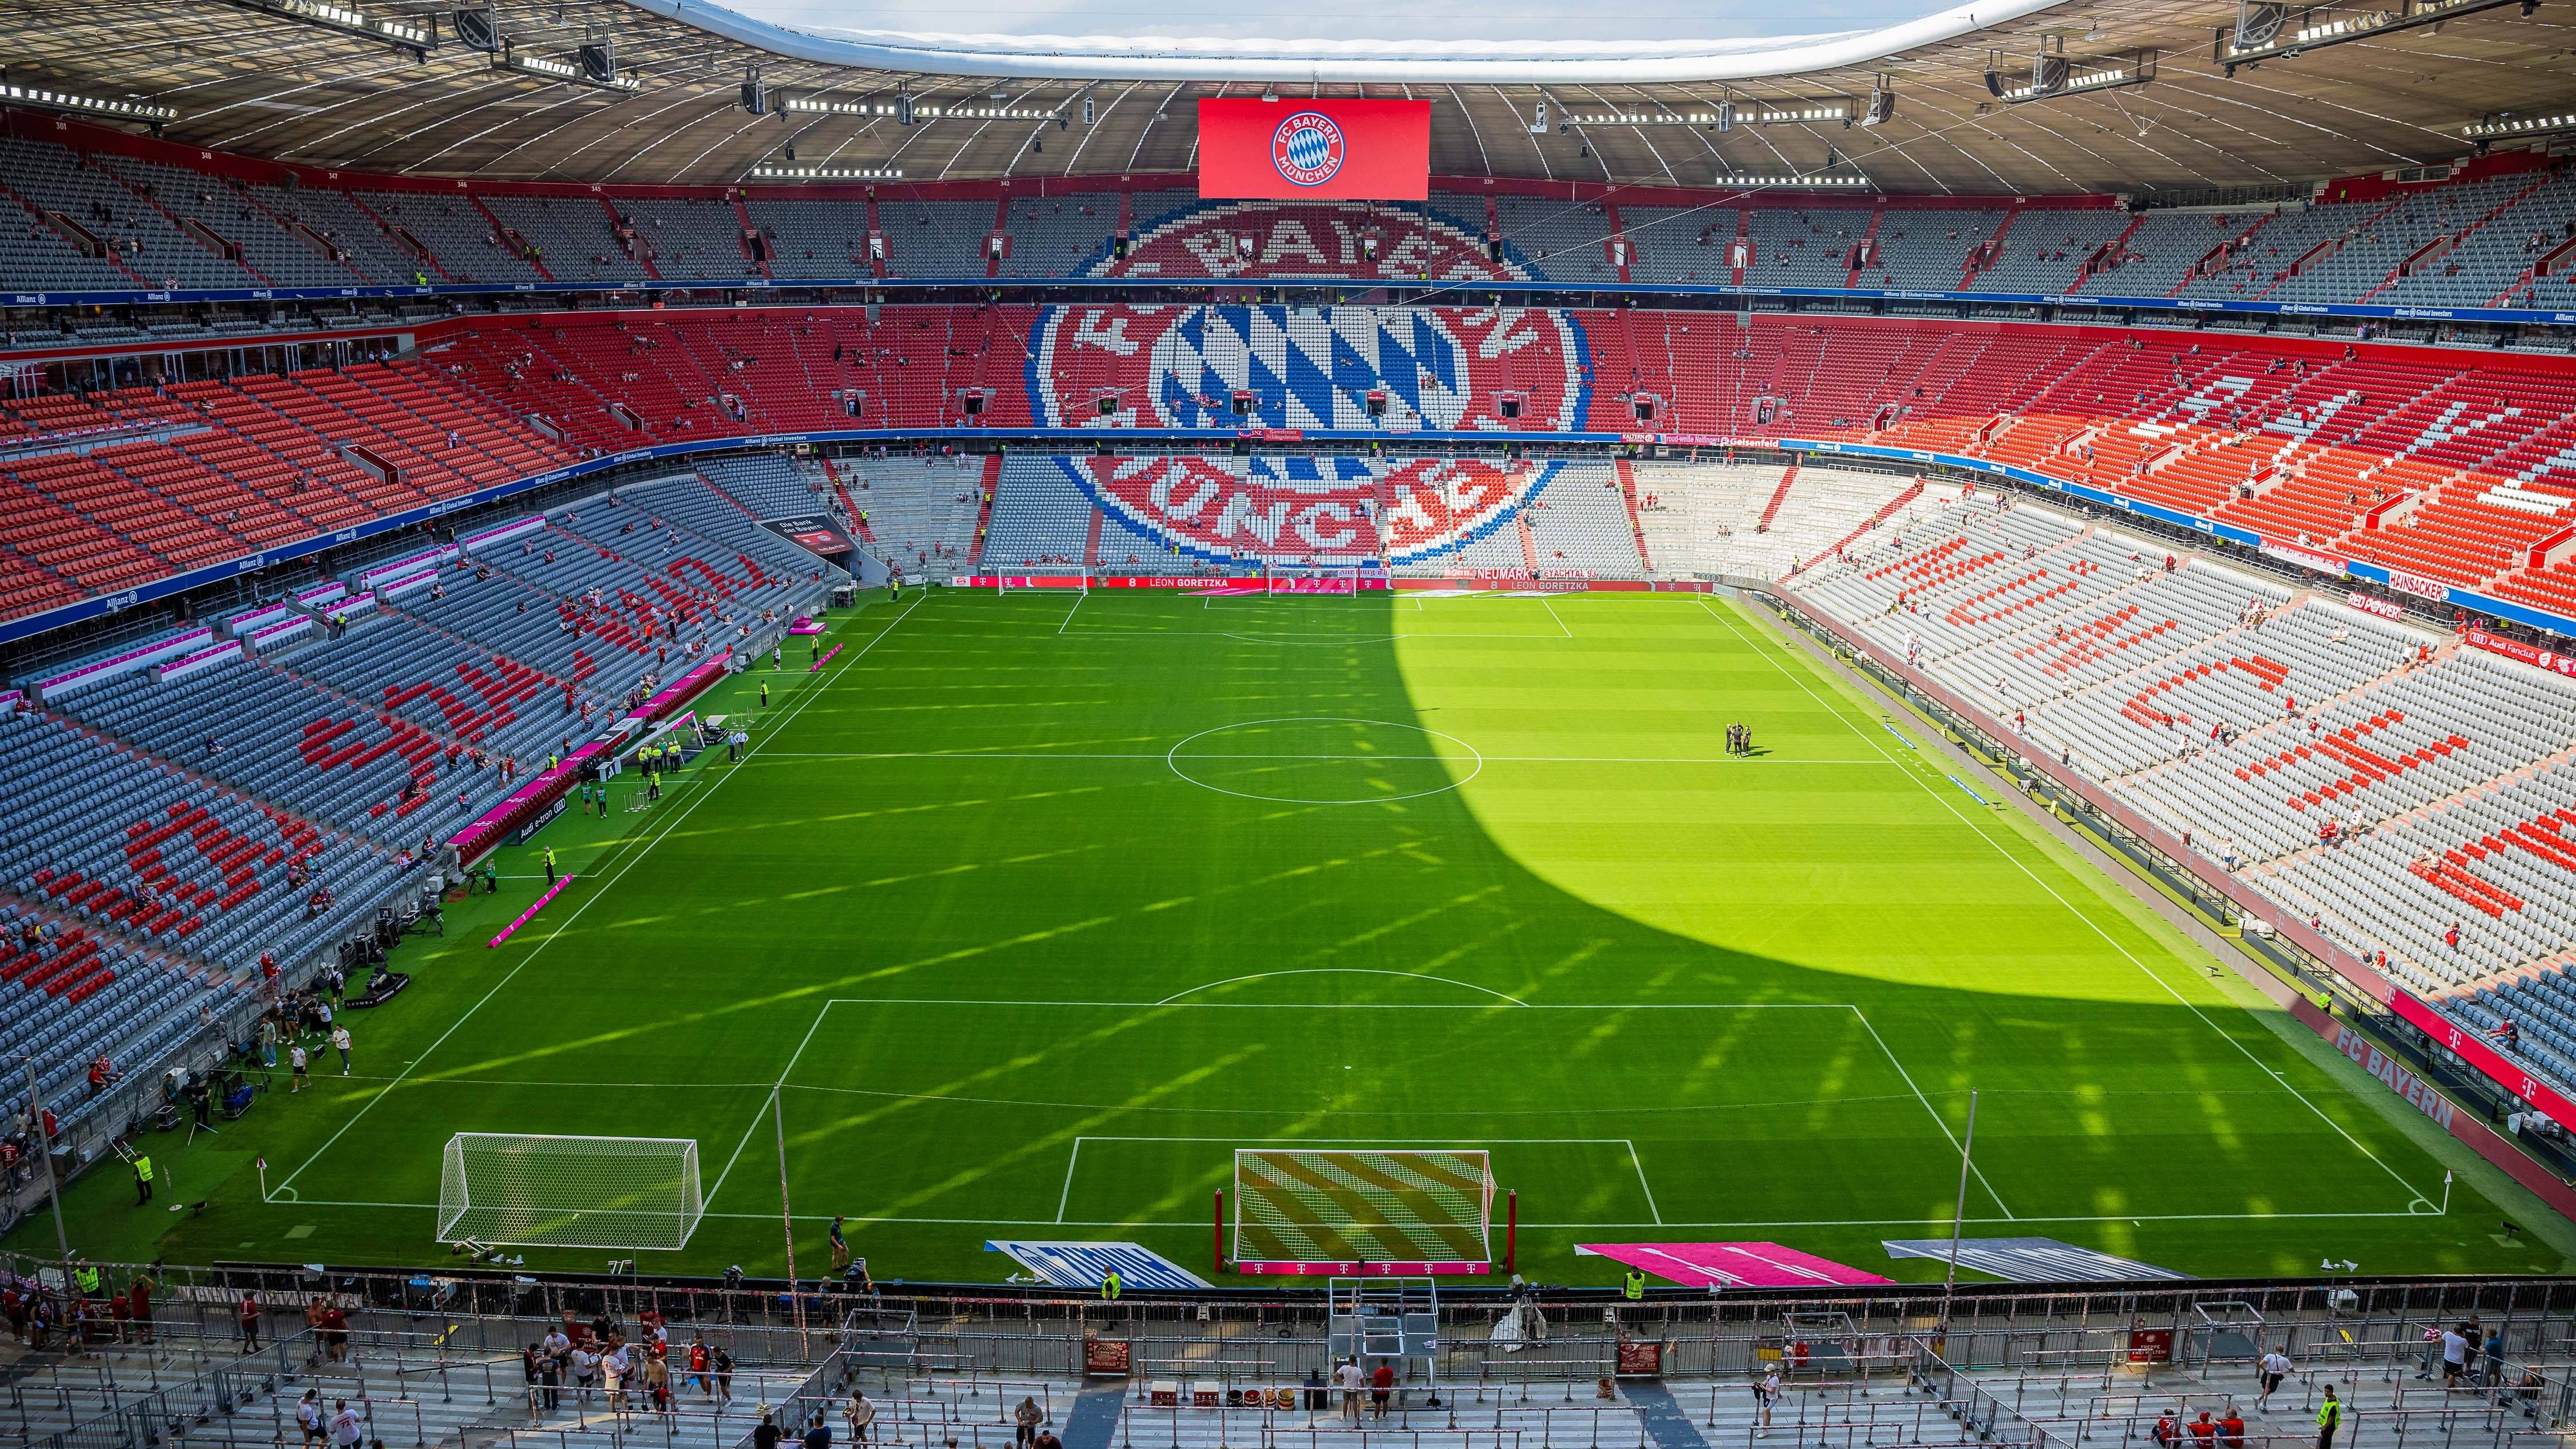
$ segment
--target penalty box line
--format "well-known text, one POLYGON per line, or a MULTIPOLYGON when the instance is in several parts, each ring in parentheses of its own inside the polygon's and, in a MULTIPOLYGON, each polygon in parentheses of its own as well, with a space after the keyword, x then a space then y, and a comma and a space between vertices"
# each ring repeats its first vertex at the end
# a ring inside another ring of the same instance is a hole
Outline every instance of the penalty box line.
MULTIPOLYGON (((1486 1012, 1498 1009, 1491 1001, 1460 1003, 1328 1003, 1186 1002, 1171 996, 1158 1001, 953 998, 834 998, 826 999, 770 1089, 770 1100, 755 1112, 702 1204, 708 1215, 764 1116, 774 1111, 783 1115, 783 1089, 832 1008, 841 1005, 910 1005, 1088 1007, 1241 1010, 1442 1010, 1486 1012)), ((1690 1010, 1695 1011, 1783 1010, 1846 1010, 1852 1013, 1955 1152, 1962 1149, 1958 1139, 1857 1003, 1530 1003, 1504 996, 1511 1010, 1572 1011, 1690 1010)), ((1639 1152, 1629 1138, 1559 1138, 1551 1139, 1486 1139, 1490 1141, 1593 1143, 1617 1142, 1627 1148, 1656 1226, 1663 1223, 1639 1152)), ((1074 1139, 1056 1220, 1063 1223, 1082 1140, 1260 1141, 1265 1139, 1207 1138, 1121 1138, 1104 1136, 1074 1139)), ((2008 1221, 2018 1220, 1973 1161, 1970 1170, 2008 1221)))
POLYGON ((1254 1137, 1095 1135, 1074 1138, 1055 1222, 1067 1226, 1066 1216, 1081 1149, 1084 1142, 1229 1143, 1240 1145, 1282 1144, 1315 1149, 1420 1148, 1474 1150, 1506 1145, 1620 1145, 1628 1153, 1655 1226, 1664 1225, 1637 1148, 1631 1139, 1567 1137, 1514 1138, 1485 1137, 1471 1142, 1445 1138, 1408 1139, 1404 1138, 1330 1139, 1254 1137))

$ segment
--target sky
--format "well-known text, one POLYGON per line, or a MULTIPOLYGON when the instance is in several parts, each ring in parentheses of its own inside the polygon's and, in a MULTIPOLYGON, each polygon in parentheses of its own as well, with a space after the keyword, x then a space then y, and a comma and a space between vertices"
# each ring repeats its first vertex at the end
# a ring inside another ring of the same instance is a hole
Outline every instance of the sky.
POLYGON ((859 5, 840 0, 722 0, 730 7, 758 20, 800 28, 960 33, 1199 36, 1238 40, 1257 38, 1416 41, 1457 39, 1643 41, 1807 35, 1871 29, 1947 9, 1952 0, 1612 0, 1597 4, 1579 0, 1411 0, 1391 5, 1359 0, 1310 0, 1296 5, 1199 7, 1158 5, 1148 0, 877 0, 859 5))

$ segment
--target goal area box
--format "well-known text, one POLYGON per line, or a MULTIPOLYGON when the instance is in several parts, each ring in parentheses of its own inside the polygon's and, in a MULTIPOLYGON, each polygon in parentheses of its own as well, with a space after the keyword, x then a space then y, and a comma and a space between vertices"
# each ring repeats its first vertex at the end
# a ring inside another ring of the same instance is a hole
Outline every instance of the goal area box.
POLYGON ((1217 1203, 1216 1226, 1221 1263, 1244 1275, 1373 1275, 1482 1274, 1492 1272, 1491 1225, 1497 1191, 1488 1153, 1480 1149, 1392 1150, 1244 1148, 1235 1151, 1230 1222, 1222 1192, 1217 1203))
POLYGON ((695 1140, 459 1132, 450 1139, 443 1152, 437 1238, 444 1243, 639 1250, 676 1250, 685 1246, 704 1213, 695 1140))

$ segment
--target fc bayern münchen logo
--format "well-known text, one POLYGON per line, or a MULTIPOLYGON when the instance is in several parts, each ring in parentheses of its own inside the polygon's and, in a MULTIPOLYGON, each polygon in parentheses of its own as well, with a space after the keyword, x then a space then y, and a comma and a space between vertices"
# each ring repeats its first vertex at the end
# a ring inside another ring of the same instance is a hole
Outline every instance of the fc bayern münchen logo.
POLYGON ((1315 111, 1300 111, 1283 121, 1273 135, 1272 150, 1274 165, 1283 178, 1299 187, 1315 187, 1330 181, 1342 167, 1346 144, 1341 130, 1329 116, 1315 111))

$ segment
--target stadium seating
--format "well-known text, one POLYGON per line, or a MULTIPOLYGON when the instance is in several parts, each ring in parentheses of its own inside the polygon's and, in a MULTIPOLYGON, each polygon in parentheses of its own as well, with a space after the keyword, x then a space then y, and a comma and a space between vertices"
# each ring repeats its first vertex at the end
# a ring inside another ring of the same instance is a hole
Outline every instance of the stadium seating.
MULTIPOLYGON (((1180 191, 1094 189, 1046 197, 948 188, 937 197, 821 198, 802 188, 746 189, 740 197, 677 198, 642 188, 557 197, 508 186, 423 189, 355 175, 342 187, 253 183, 194 169, 195 153, 174 149, 147 157, 20 139, 7 142, 8 182, 32 214, 24 232, 0 238, 0 287, 35 290, 433 282, 723 282, 765 271, 742 247, 746 227, 761 234, 771 277, 1047 277, 1112 264, 1109 243, 1127 214, 1131 236, 1201 205, 1180 191)), ((1888 197, 1852 205, 1741 205, 1735 196, 1629 205, 1516 192, 1435 192, 1427 211, 1479 239, 1492 230, 1532 275, 1579 284, 1653 283, 2154 296, 2293 302, 2369 300, 2424 307, 2569 306, 2570 268, 2536 269, 2576 223, 2576 182, 2560 164, 2515 152, 2416 183, 2338 185, 2312 205, 2235 212, 2159 211, 2136 217, 2106 207, 1961 207, 1946 200, 1888 197)), ((1330 208, 1265 207, 1315 228, 1330 208)))
POLYGON ((973 557, 982 501, 983 459, 933 456, 876 458, 833 464, 838 492, 872 549, 903 568, 927 570, 940 559, 962 564, 973 557))
MULTIPOLYGON (((1476 346, 1497 315, 1462 309, 1213 306, 1190 315, 1176 342, 1131 362, 1109 348, 1067 346, 1052 328, 1069 317, 1149 336, 1172 319, 989 305, 679 311, 454 323, 418 359, 74 397, 21 398, 0 408, 1 465, 40 506, 0 526, 0 597, 21 613, 545 470, 584 450, 811 429, 1099 423, 1090 397, 1113 392, 1160 425, 1408 429, 1428 425, 1543 432, 1559 414, 1596 430, 1845 438, 1979 455, 2389 567, 2562 611, 2576 609, 2576 556, 2556 547, 2534 568, 2527 557, 2576 518, 2576 380, 2559 359, 2236 335, 1952 321, 1587 309, 1517 314, 1515 347, 1476 346), (72 443, 127 433, 85 459, 72 443), (565 436, 558 444, 519 420, 534 415, 565 436)), ((2012 264, 2011 241, 2076 213, 2021 213, 1989 272, 2012 264)))
POLYGON ((954 202, 880 200, 876 207, 877 222, 887 244, 887 275, 902 277, 962 278, 986 276, 989 262, 986 240, 998 230, 998 209, 993 201, 954 202))
POLYGON ((596 199, 500 196, 485 201, 486 208, 504 228, 536 249, 532 261, 554 279, 569 282, 641 281, 647 277, 644 266, 631 254, 632 244, 616 235, 616 216, 607 204, 596 199))
POLYGON ((1002 260, 997 274, 1008 277, 1048 277, 1080 274, 1104 256, 1120 217, 1121 201, 1116 192, 1086 191, 1032 198, 1014 198, 1009 204, 1005 226, 1009 238, 1008 253, 1002 260))
POLYGON ((818 493, 823 480, 819 465, 810 471, 778 453, 762 453, 710 460, 700 466, 700 474, 749 511, 765 520, 812 512, 819 508, 818 493))
MULTIPOLYGON (((1929 494, 1787 577, 1798 595, 1944 683, 2041 751, 2090 776, 2204 857, 2362 956, 2385 956, 2387 975, 2481 1029, 2514 1019, 2529 1063, 2564 1087, 2576 1077, 2576 848, 2560 838, 2576 821, 2576 682, 2422 631, 2037 505, 1929 494)), ((1687 496, 1696 486, 1687 469, 1651 472, 1653 489, 1687 496)), ((1712 478, 1716 492, 1747 492, 1734 478, 1712 478)))
POLYGON ((635 230, 639 261, 659 280, 679 282, 729 282, 762 275, 743 247, 744 222, 734 203, 726 200, 622 199, 613 204, 621 222, 635 230))
MULTIPOLYGON (((132 288, 138 280, 153 287, 246 288, 262 285, 256 275, 183 230, 162 208, 106 170, 62 147, 10 139, 0 141, 0 173, 19 197, 50 220, 53 232, 84 250, 98 244, 124 275, 111 282, 103 278, 82 284, 132 288)), ((71 268, 55 272, 101 277, 95 269, 71 268)), ((47 222, 37 222, 30 231, 45 231, 47 222)), ((10 286, 24 286, 13 276, 10 286)))
MULTIPOLYGON (((493 802, 505 757, 531 764, 576 731, 580 718, 635 695, 646 681, 739 640, 764 609, 786 616, 817 606, 837 573, 764 528, 734 499, 695 476, 644 483, 554 512, 543 527, 395 584, 335 627, 311 621, 269 637, 265 648, 162 678, 152 671, 124 674, 0 716, 0 780, 19 826, 0 847, 0 1049, 39 1049, 53 1065, 46 1091, 66 1121, 78 1116, 72 1077, 100 1050, 127 1072, 144 1068, 195 1031, 200 1004, 253 986, 263 952, 292 967, 351 931, 415 881, 432 843, 493 802)), ((0 1111, 24 1104, 14 1083, 0 1111)))

